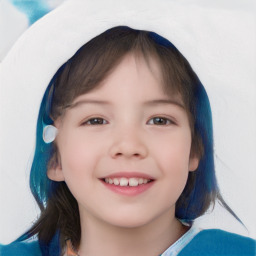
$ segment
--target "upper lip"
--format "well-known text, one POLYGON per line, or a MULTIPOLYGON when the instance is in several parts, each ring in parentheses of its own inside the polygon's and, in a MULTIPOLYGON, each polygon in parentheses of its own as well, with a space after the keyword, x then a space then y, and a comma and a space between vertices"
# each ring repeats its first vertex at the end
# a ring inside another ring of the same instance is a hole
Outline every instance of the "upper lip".
POLYGON ((156 179, 150 175, 144 173, 138 172, 124 171, 122 172, 118 172, 112 173, 108 175, 101 178, 101 179, 108 178, 123 178, 121 177, 130 178, 141 178, 153 180, 156 179))

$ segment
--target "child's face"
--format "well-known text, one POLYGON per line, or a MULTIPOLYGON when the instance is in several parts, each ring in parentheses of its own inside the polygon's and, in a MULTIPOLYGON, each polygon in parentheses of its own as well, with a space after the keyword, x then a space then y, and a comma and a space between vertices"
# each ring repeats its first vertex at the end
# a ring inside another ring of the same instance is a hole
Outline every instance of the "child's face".
POLYGON ((122 61, 100 86, 92 91, 76 98, 73 105, 66 113, 62 121, 57 120, 55 124, 59 130, 56 140, 60 156, 60 163, 57 168, 48 170, 48 178, 59 181, 64 179, 71 192, 78 202, 81 218, 99 220, 109 224, 124 227, 135 227, 150 223, 157 218, 174 218, 175 203, 182 192, 187 180, 188 172, 196 169, 198 164, 198 158, 190 158, 191 138, 191 133, 187 114, 182 105, 182 101, 177 97, 170 97, 163 92, 160 83, 160 71, 155 61, 151 61, 152 72, 143 59, 135 60, 134 55, 128 55, 122 61), (136 178, 134 183, 142 178, 150 178, 154 180, 145 185, 140 185, 133 187, 125 187, 107 184, 103 181, 105 177, 117 178, 136 178), (157 100, 168 100, 173 103, 154 102, 157 100), (100 101, 93 103, 88 103, 88 101, 100 101), (161 117, 166 119, 156 119, 161 117))

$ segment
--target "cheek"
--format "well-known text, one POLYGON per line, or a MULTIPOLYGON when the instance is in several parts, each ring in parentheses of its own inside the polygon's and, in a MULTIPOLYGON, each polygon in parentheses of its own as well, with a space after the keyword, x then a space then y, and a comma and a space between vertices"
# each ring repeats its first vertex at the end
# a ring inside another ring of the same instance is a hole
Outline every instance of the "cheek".
POLYGON ((173 134, 170 136, 166 138, 159 143, 158 144, 155 150, 155 154, 157 154, 159 159, 159 163, 162 163, 162 166, 170 167, 170 169, 177 170, 177 171, 181 168, 187 170, 188 170, 189 164, 189 160, 191 145, 191 137, 189 132, 185 132, 187 133, 181 133, 173 134))
POLYGON ((60 153, 61 157, 62 167, 64 175, 70 177, 70 175, 75 176, 85 176, 93 174, 91 170, 93 170, 97 161, 97 157, 100 153, 98 143, 94 141, 94 144, 89 138, 85 138, 77 133, 62 140, 60 153))
POLYGON ((66 183, 69 189, 78 202, 85 199, 82 196, 86 195, 95 189, 94 187, 94 183, 90 182, 95 178, 95 172, 97 161, 97 157, 99 153, 95 144, 89 142, 90 141, 77 136, 70 136, 62 140, 60 155, 61 155, 62 170, 64 177, 66 183))
POLYGON ((161 145, 160 145, 155 149, 154 153, 156 157, 159 170, 161 170, 161 176, 165 185, 168 191, 168 196, 162 195, 167 200, 174 200, 178 199, 184 188, 187 181, 189 170, 189 160, 191 144, 191 139, 190 134, 188 131, 187 133, 177 134, 175 136, 171 136, 167 139, 162 141, 161 145), (169 195, 173 195, 170 198, 169 195))

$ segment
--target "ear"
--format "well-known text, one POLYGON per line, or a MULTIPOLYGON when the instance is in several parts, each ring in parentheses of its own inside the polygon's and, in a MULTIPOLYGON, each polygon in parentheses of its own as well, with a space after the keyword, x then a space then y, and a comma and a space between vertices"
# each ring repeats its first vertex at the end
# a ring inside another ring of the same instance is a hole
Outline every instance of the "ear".
POLYGON ((190 156, 189 163, 189 171, 191 171, 191 172, 196 170, 198 168, 199 162, 199 157, 195 156, 191 157, 190 156))
POLYGON ((49 162, 48 166, 47 175, 50 180, 57 181, 63 181, 65 180, 62 169, 61 162, 59 158, 56 153, 55 153, 49 162))
POLYGON ((62 168, 59 166, 55 168, 49 168, 47 171, 47 175, 50 180, 57 181, 63 181, 65 180, 63 175, 62 168))

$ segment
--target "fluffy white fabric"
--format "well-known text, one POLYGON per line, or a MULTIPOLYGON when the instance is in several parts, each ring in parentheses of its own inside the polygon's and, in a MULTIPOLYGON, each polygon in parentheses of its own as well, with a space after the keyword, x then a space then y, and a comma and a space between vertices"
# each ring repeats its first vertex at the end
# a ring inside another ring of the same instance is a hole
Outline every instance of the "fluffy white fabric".
MULTIPOLYGON (((237 1, 233 6, 229 5, 230 1, 217 1, 214 5, 211 0, 199 1, 193 1, 149 0, 145 1, 129 0, 87 0, 67 0, 66 2, 31 26, 17 42, 2 62, 0 72, 1 92, 0 97, 1 117, 0 157, 1 181, 0 192, 2 209, 0 224, 1 228, 0 237, 0 242, 7 242, 15 238, 30 226, 38 211, 28 189, 29 167, 34 145, 36 120, 39 107, 44 91, 50 80, 59 67, 76 52, 79 47, 87 41, 111 27, 119 25, 127 25, 133 28, 153 31, 170 40, 188 60, 206 88, 212 104, 215 134, 216 162, 218 176, 221 189, 228 202, 245 223, 251 232, 251 236, 256 236, 256 227, 252 226, 255 216, 255 201, 250 203, 250 195, 256 195, 253 178, 255 182, 256 128, 255 102, 256 90, 255 86, 256 50, 255 22, 253 1, 245 1, 237 1)), ((247 235, 229 216, 222 219, 215 218, 203 225, 207 226, 215 226, 247 235)))

